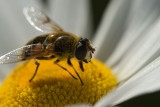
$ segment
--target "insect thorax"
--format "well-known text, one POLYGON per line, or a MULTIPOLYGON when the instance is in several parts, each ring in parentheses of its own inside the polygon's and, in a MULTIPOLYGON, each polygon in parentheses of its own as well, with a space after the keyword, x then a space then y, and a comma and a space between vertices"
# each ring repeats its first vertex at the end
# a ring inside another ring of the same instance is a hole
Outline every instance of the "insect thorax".
POLYGON ((62 35, 57 35, 57 38, 54 43, 54 49, 53 49, 55 54, 60 57, 74 57, 74 51, 77 44, 77 39, 67 34, 60 34, 62 35))
POLYGON ((79 38, 71 34, 67 33, 59 33, 55 34, 49 34, 38 36, 32 40, 27 43, 26 45, 38 44, 39 44, 38 46, 34 46, 34 45, 30 48, 29 47, 26 51, 25 49, 23 54, 25 59, 29 59, 39 57, 47 56, 52 54, 62 59, 70 57, 74 57, 74 51, 79 40, 79 38), (43 50, 41 51, 36 51, 38 50, 43 50))

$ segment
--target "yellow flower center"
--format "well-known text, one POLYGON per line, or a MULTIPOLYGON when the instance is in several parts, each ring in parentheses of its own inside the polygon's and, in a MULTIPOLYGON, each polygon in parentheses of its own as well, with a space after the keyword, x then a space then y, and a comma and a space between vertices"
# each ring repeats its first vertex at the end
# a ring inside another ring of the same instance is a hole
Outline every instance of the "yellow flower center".
MULTIPOLYGON (((29 81, 35 72, 36 66, 34 63, 34 61, 30 61, 26 64, 20 64, 11 74, 4 82, 0 88, 0 107, 15 106, 29 107, 36 106, 40 106, 38 107, 45 106, 47 107, 52 106, 61 106, 78 103, 88 103, 93 104, 97 101, 105 94, 108 92, 117 85, 117 81, 115 77, 111 72, 109 68, 108 68, 96 59, 92 59, 92 62, 87 64, 83 62, 84 68, 84 72, 82 72, 77 61, 73 59, 73 60, 70 61, 74 64, 73 65, 79 74, 84 84, 83 86, 80 81, 75 79, 67 72, 53 63, 54 60, 46 61, 37 61, 41 64, 36 75, 34 79, 30 82, 29 81)), ((66 61, 61 61, 59 64, 66 68, 76 77, 76 75, 74 71, 71 67, 66 64, 66 61)))

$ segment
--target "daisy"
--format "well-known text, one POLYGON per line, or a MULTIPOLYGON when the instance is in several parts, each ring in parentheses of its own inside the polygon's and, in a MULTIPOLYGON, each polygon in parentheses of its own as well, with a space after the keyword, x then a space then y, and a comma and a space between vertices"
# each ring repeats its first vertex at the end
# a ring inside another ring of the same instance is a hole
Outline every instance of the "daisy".
MULTIPOLYGON (((17 102, 13 102, 16 100, 9 100, 4 103, 9 104, 21 105, 30 103, 32 107, 36 102, 34 103, 32 99, 36 99, 40 102, 38 106, 42 106, 49 101, 49 103, 53 103, 49 94, 47 98, 45 98, 47 91, 53 91, 56 87, 57 91, 57 96, 60 95, 56 103, 59 104, 68 98, 73 97, 78 100, 81 99, 86 98, 84 102, 89 104, 79 104, 79 106, 91 106, 90 104, 94 104, 94 106, 98 107, 109 106, 113 106, 138 95, 152 92, 156 91, 160 89, 160 83, 158 82, 160 74, 159 71, 160 61, 160 57, 159 53, 160 49, 160 34, 159 29, 160 25, 159 14, 159 1, 157 0, 152 1, 148 0, 137 0, 133 1, 123 0, 113 0, 106 9, 99 27, 93 39, 93 44, 96 48, 95 57, 103 61, 104 64, 110 68, 104 67, 104 65, 98 61, 94 59, 92 64, 83 65, 88 69, 83 73, 81 73, 82 79, 87 82, 87 81, 91 80, 91 83, 85 83, 90 85, 92 87, 82 88, 79 83, 77 88, 76 85, 78 82, 71 79, 67 80, 69 81, 65 87, 64 85, 65 90, 69 89, 65 94, 64 90, 57 89, 59 87, 61 88, 63 80, 58 82, 57 81, 57 86, 43 85, 43 92, 39 93, 40 99, 36 98, 38 96, 34 95, 34 91, 41 91, 40 85, 47 83, 44 81, 40 81, 40 84, 31 84, 36 87, 35 90, 28 88, 23 90, 19 88, 15 95, 21 92, 21 94, 17 102), (94 92, 97 92, 97 89, 100 93, 101 98, 96 98, 94 92), (77 97, 73 95, 79 95, 75 92, 82 92, 82 98, 77 97), (99 74, 103 74, 99 81, 95 79, 102 75, 99 74), (97 83, 100 84, 99 88, 94 89, 94 87, 98 87, 97 83), (73 85, 73 87, 68 86, 68 83, 73 85), (83 89, 85 91, 78 91, 78 89, 83 89), (95 82, 97 86, 93 86, 95 82), (106 89, 106 84, 109 88, 106 89), (29 97, 29 100, 24 99, 29 97), (110 71, 111 68, 113 75, 110 71), (71 92, 67 92, 70 90, 72 90, 71 92), (96 66, 94 69, 94 64, 96 66), (105 90, 106 91, 100 91, 101 90, 105 90), (66 94, 66 96, 62 96, 66 94)), ((65 30, 81 36, 88 35, 91 33, 91 19, 90 8, 89 1, 71 1, 73 0, 65 1, 56 0, 54 1, 50 1, 49 5, 52 11, 48 11, 53 17, 57 23, 62 26, 65 30), (76 16, 73 19, 73 13, 76 16)), ((3 23, 7 22, 10 26, 4 25, 2 28, 2 35, 13 35, 13 37, 10 37, 10 41, 3 36, 3 47, 6 46, 5 48, 0 48, 8 50, 2 50, 1 54, 9 51, 17 47, 22 46, 22 44, 26 42, 27 38, 31 39, 33 35, 32 31, 35 32, 27 23, 22 14, 18 14, 23 10, 19 7, 23 8, 25 4, 29 5, 29 2, 23 1, 16 3, 12 1, 12 3, 17 5, 16 9, 11 7, 14 5, 7 4, 7 1, 1 1, 1 6, 4 11, 0 10, 1 14, 2 12, 3 23), (16 15, 14 15, 14 11, 18 11, 16 15), (9 17, 9 18, 5 20, 5 15, 9 17), (7 28, 11 32, 5 32, 7 28), (7 44, 15 44, 15 46, 7 44), (25 25, 21 25, 22 22, 25 25), (8 43, 4 42, 8 40, 8 43), (10 18, 14 20, 11 21, 10 18)), ((19 84, 25 86, 26 88, 27 84, 25 80, 31 75, 33 62, 32 61, 24 68, 20 64, 3 84, 7 83, 6 86, 2 85, 3 90, 1 89, 0 93, 8 93, 3 89, 11 88, 11 83, 12 85, 16 84, 11 81, 14 80, 19 84), (14 76, 19 78, 13 79, 14 76), (28 74, 26 69, 30 72, 28 74), (23 74, 19 71, 23 72, 23 74)), ((40 2, 35 1, 30 3, 40 8, 44 8, 40 2)), ((61 71, 51 74, 57 76, 56 80, 57 79, 61 78, 61 71)), ((2 75, 7 75, 8 66, 0 71, 4 71, 2 75)), ((48 69, 47 64, 51 63, 43 61, 43 65, 44 69, 48 69)), ((72 101, 67 104, 72 104, 77 103, 72 101)), ((59 70, 59 68, 53 67, 53 69, 59 70)), ((1 96, 0 101, 4 102, 1 96)), ((76 67, 78 69, 76 62, 74 62, 76 67)), ((39 80, 44 78, 39 76, 39 80)), ((5 98, 9 98, 6 96, 1 94, 5 98)), ((43 11, 47 12, 47 8, 43 11)), ((67 77, 63 72, 64 76, 63 77, 67 77)), ((42 74, 44 72, 38 71, 42 74)), ((51 75, 46 73, 44 75, 51 75)), ((67 69, 71 69, 68 66, 67 69)), ((45 106, 51 106, 46 104, 45 106)))

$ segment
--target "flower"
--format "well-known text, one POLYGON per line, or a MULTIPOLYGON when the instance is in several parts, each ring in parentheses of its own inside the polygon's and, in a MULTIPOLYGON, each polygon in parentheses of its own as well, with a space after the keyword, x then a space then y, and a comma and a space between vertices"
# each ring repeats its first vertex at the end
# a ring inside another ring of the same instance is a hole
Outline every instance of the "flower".
MULTIPOLYGON (((160 47, 159 41, 160 39, 160 34, 159 29, 160 25, 159 14, 159 0, 137 0, 133 1, 123 0, 113 0, 108 7, 105 12, 102 20, 93 40, 97 50, 95 56, 109 66, 115 75, 118 80, 119 84, 114 90, 107 94, 98 101, 94 106, 113 106, 119 104, 119 103, 138 95, 142 94, 156 91, 160 89, 159 77, 160 75, 159 71, 160 59, 159 53, 160 47)), ((89 31, 91 18, 89 8, 89 2, 84 0, 84 1, 67 1, 62 1, 54 1, 54 6, 51 2, 49 4, 52 11, 55 15, 56 22, 60 22, 59 24, 63 26, 66 30, 81 36, 85 35, 86 29, 88 33, 89 31), (72 17, 73 13, 75 13, 75 19, 72 17), (70 12, 63 12, 64 10, 70 12), (82 31, 85 34, 81 34, 82 31), (66 10, 65 6, 68 7, 66 10)), ((26 21, 22 19, 24 18, 19 18, 17 13, 17 16, 13 15, 12 9, 8 12, 7 9, 13 6, 7 6, 7 1, 2 1, 5 5, 0 6, 5 9, 6 14, 8 13, 9 20, 11 25, 8 27, 14 28, 10 31, 14 31, 17 33, 12 33, 8 32, 4 35, 21 35, 17 38, 20 38, 22 43, 25 43, 23 37, 25 31, 24 27, 29 29, 31 29, 27 31, 32 31, 32 29, 27 27, 27 24, 23 27, 12 27, 16 22, 17 26, 23 26, 19 24, 26 21), (9 19, 12 17, 13 21, 10 21, 9 19)), ((14 44, 18 40, 13 38, 10 43, 14 44)), ((6 49, 12 50, 13 46, 8 46, 6 49)), ((25 34, 29 36, 34 34, 27 33, 25 34)), ((19 5, 23 7, 23 2, 19 5)), ((3 29, 7 28, 5 25, 3 29)), ((4 13, 1 9, 0 12, 4 13)), ((12 1, 13 5, 15 3, 12 1)), ((16 7, 15 10, 19 7, 16 7)), ((38 3, 40 2, 34 1, 38 3)), ((33 3, 33 5, 37 3, 33 3)), ((17 11, 21 11, 20 9, 17 11)))
MULTIPOLYGON (((72 78, 68 73, 61 69, 56 65, 52 65, 54 60, 44 61, 37 61, 40 63, 40 67, 36 76, 32 81, 30 84, 29 79, 33 76, 33 71, 35 67, 34 61, 30 61, 24 65, 25 64, 20 64, 6 80, 5 80, 0 89, 0 106, 5 107, 9 105, 12 106, 46 106, 62 106, 77 103, 84 103, 84 102, 88 103, 93 104, 97 101, 104 95, 112 89, 117 85, 117 82, 114 76, 111 72, 109 68, 106 68, 103 64, 93 58, 92 63, 86 64, 84 64, 85 73, 81 72, 77 61, 73 59, 72 62, 79 73, 85 85, 81 85, 80 81, 78 81, 72 78)), ((60 64, 70 71, 73 74, 75 74, 72 68, 68 66, 66 66, 66 61, 64 61, 60 62, 60 64)))

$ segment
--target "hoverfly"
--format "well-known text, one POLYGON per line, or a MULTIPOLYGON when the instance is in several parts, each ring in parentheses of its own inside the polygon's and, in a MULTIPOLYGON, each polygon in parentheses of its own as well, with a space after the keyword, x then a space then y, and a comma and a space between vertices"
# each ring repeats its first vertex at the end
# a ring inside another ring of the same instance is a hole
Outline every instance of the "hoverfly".
POLYGON ((39 10, 33 7, 25 7, 23 11, 24 14, 29 23, 36 29, 42 32, 51 32, 48 34, 46 34, 38 36, 31 40, 24 46, 20 48, 14 50, 0 57, 0 63, 4 64, 5 63, 12 63, 16 62, 29 60, 34 59, 35 61, 36 68, 34 74, 30 80, 29 79, 30 83, 34 78, 37 72, 40 65, 40 63, 36 60, 49 60, 55 58, 57 58, 54 63, 55 64, 61 68, 66 71, 75 79, 78 79, 70 73, 67 69, 57 63, 61 61, 62 60, 67 59, 67 61, 68 65, 72 67, 79 79, 83 86, 83 82, 80 77, 78 73, 71 62, 70 58, 74 58, 78 60, 79 64, 81 70, 84 71, 83 64, 83 62, 87 63, 90 62, 90 61, 95 50, 92 46, 91 42, 86 38, 82 38, 78 37, 72 33, 66 32, 61 28, 45 14, 39 10))

